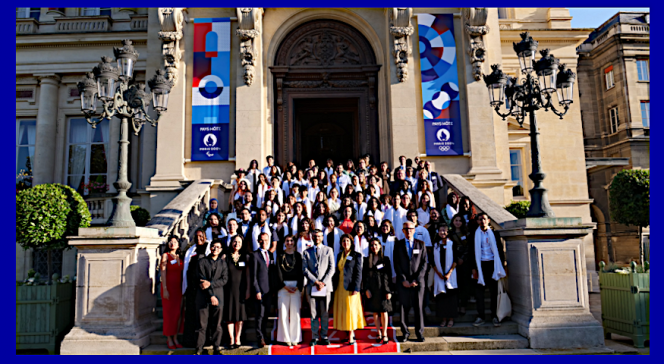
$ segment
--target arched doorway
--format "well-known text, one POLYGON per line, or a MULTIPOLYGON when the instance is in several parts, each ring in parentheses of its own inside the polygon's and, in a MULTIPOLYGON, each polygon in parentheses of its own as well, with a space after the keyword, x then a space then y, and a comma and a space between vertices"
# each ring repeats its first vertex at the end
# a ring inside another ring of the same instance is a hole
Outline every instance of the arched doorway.
POLYGON ((275 99, 274 148, 275 159, 283 165, 289 162, 305 163, 311 158, 324 165, 324 160, 331 156, 336 164, 369 152, 374 160, 380 160, 379 147, 377 101, 377 75, 379 68, 371 46, 364 36, 354 28, 342 22, 334 20, 315 20, 300 25, 286 36, 277 50, 274 66, 270 67, 274 80, 275 99))

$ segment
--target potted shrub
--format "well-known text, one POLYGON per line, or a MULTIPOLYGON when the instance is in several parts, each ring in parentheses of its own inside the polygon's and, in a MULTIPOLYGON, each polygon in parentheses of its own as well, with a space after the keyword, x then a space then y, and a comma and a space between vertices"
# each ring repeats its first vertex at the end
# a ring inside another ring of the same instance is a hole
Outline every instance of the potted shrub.
POLYGON ((526 200, 520 201, 511 201, 510 205, 505 206, 505 210, 506 210, 519 219, 520 218, 525 218, 530 207, 530 201, 526 200))
POLYGON ((52 272, 52 250, 68 248, 66 236, 76 235, 79 227, 86 227, 90 225, 91 217, 86 204, 82 197, 71 187, 59 184, 44 184, 20 191, 16 196, 16 231, 17 243, 25 249, 39 249, 47 251, 48 273, 44 279, 32 271, 26 281, 17 283, 16 300, 17 306, 16 349, 46 348, 53 354, 60 339, 73 324, 73 303, 75 288, 69 277, 60 278, 52 272))
POLYGON ((640 266, 633 262, 629 268, 618 267, 614 265, 609 269, 603 261, 600 264, 599 278, 601 299, 602 321, 606 338, 610 338, 611 332, 632 338, 636 347, 640 348, 644 347, 644 342, 649 339, 649 312, 650 274, 649 263, 645 262, 640 266))
POLYGON ((610 213, 611 217, 614 221, 628 226, 633 225, 638 227, 639 235, 639 261, 643 264, 644 260, 642 232, 643 228, 649 226, 649 219, 650 215, 649 204, 650 200, 649 189, 649 170, 630 169, 632 170, 622 170, 614 177, 609 188, 609 195, 610 213))

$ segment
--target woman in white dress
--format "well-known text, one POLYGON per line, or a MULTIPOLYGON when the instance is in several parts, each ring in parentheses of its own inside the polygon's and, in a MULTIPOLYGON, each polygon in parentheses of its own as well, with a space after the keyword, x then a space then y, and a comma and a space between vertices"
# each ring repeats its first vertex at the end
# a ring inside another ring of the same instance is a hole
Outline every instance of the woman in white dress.
POLYGON ((394 213, 394 208, 392 205, 392 196, 388 194, 385 194, 381 196, 380 200, 382 205, 381 209, 383 213, 383 219, 389 220, 391 222, 393 221, 394 213))
POLYGON ((425 194, 421 196, 419 206, 420 206, 417 210, 418 218, 418 222, 423 226, 428 224, 430 219, 430 210, 431 212, 430 201, 431 201, 429 195, 425 194))
POLYGON ((258 176, 258 181, 256 195, 256 205, 259 206, 263 206, 263 203, 265 199, 265 195, 268 190, 272 189, 272 187, 268 182, 267 177, 265 174, 261 173, 258 176))
POLYGON ((338 197, 338 192, 336 189, 332 189, 330 194, 330 198, 328 200, 328 205, 329 213, 331 214, 335 214, 335 216, 338 216, 338 211, 340 207, 341 203, 341 201, 338 197))
POLYGON ((247 178, 249 179, 250 183, 249 187, 251 192, 254 193, 258 183, 258 176, 262 173, 260 169, 259 168, 257 160, 252 160, 250 163, 247 173, 247 178))
POLYGON ((298 238, 296 248, 297 246, 297 251, 301 254, 310 247, 313 246, 313 241, 311 231, 312 233, 311 224, 311 220, 305 217, 299 222, 298 232, 297 234, 298 238))
POLYGON ((354 238, 354 243, 355 251, 361 254, 364 258, 368 257, 369 253, 369 239, 372 237, 367 236, 366 231, 366 227, 363 221, 357 221, 354 226, 352 234, 354 238))
POLYGON ((368 215, 373 216, 375 220, 377 225, 380 225, 384 217, 384 214, 381 209, 381 205, 379 201, 376 197, 371 197, 367 203, 366 211, 365 212, 365 216, 368 215))

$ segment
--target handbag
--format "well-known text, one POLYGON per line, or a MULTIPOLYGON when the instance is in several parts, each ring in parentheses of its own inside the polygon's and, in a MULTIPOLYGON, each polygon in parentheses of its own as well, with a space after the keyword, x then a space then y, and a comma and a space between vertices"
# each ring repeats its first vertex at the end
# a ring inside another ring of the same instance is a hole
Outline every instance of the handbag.
POLYGON ((511 316, 512 307, 511 306, 511 302, 505 287, 505 284, 503 283, 504 279, 500 279, 498 282, 498 287, 497 307, 496 314, 499 321, 501 321, 506 317, 511 316))

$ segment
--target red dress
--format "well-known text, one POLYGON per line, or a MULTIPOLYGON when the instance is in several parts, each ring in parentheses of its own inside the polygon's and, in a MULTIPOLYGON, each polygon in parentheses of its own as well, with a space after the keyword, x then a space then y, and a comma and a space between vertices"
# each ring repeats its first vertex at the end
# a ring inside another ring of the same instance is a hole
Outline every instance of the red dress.
POLYGON ((178 320, 180 319, 181 313, 183 269, 183 262, 169 254, 166 269, 166 285, 169 295, 169 300, 163 298, 163 288, 161 292, 163 312, 163 334, 166 336, 171 336, 183 332, 183 322, 181 322, 180 329, 177 329, 178 320))
POLYGON ((340 230, 347 234, 350 234, 354 226, 354 222, 349 219, 347 219, 343 221, 339 227, 340 230))

